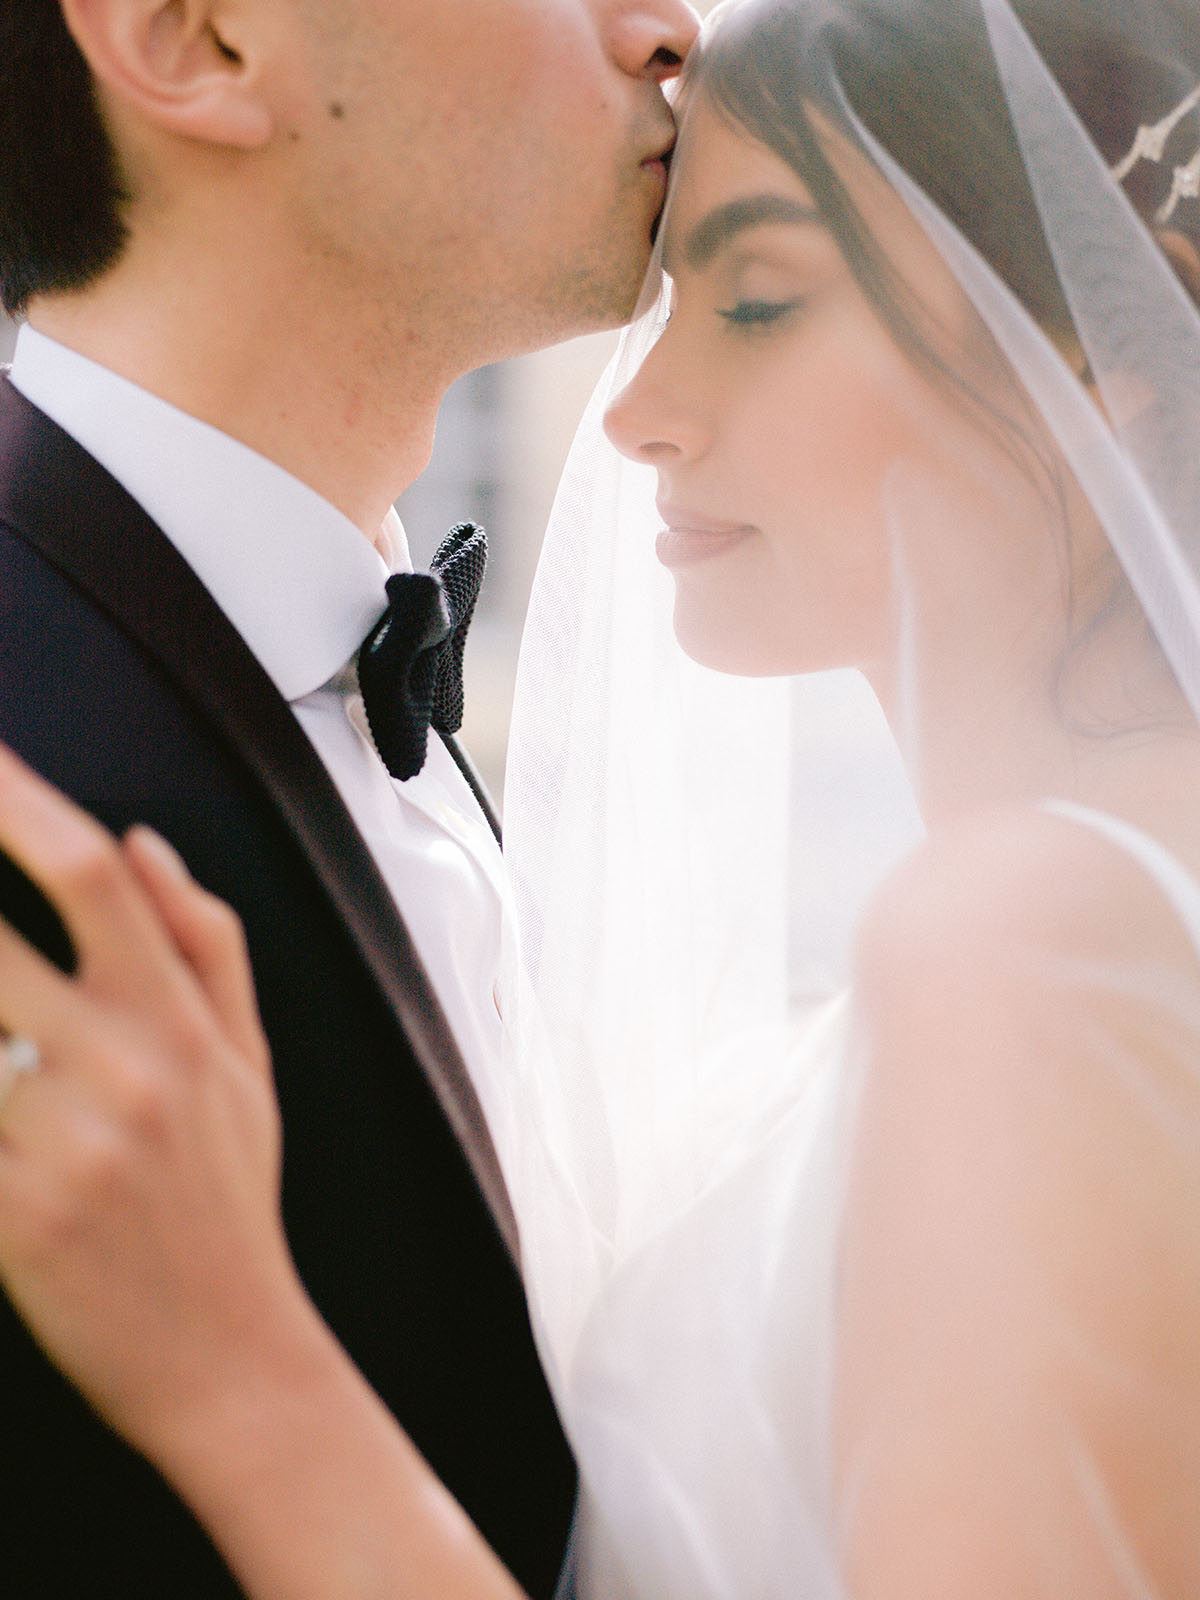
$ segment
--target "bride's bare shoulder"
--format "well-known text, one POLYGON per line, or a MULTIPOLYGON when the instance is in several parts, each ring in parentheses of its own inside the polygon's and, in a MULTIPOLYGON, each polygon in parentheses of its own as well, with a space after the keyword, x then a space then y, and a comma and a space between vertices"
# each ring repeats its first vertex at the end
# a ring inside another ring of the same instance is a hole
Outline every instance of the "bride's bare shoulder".
POLYGON ((860 1582, 887 1588, 913 1527, 932 1505, 956 1508, 933 1527, 922 1557, 953 1578, 921 1583, 920 1593, 1031 1593, 1026 1544, 1057 1482, 1065 1511, 1054 1554, 1071 1551, 1071 1593, 1096 1593, 1100 1556, 1073 1497, 1084 1480, 1104 1485, 1103 1536, 1119 1528, 1151 1570, 1186 1549, 1195 1515, 1177 1485, 1195 1482, 1200 1246, 1200 1077, 1200 966, 1186 926, 1154 876, 1122 845, 1081 821, 1037 810, 976 816, 932 836, 880 891, 857 948, 864 1049, 839 1268, 838 1481, 852 1487, 857 1520, 847 1558, 860 1582), (986 1495, 977 1494, 981 1448, 987 1457, 986 1495))
POLYGON ((856 951, 859 989, 869 1010, 909 1014, 929 1005, 945 1023, 948 1009, 1001 1007, 1012 1022, 1013 1002, 1045 996, 1053 988, 1064 1000, 1087 991, 1086 974, 1152 971, 1172 986, 1200 982, 1200 968, 1193 937, 1157 880, 1133 854, 1097 828, 1044 808, 1006 807, 978 813, 935 831, 884 883, 864 917, 856 951))

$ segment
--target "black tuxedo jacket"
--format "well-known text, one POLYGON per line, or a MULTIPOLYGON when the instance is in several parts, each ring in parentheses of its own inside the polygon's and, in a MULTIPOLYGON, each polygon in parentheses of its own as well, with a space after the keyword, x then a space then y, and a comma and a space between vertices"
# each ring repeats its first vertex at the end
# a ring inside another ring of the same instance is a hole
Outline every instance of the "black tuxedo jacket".
MULTIPOLYGON (((0 738, 115 831, 144 820, 176 845, 199 881, 234 905, 244 920, 284 1118, 284 1215, 293 1254, 312 1297, 354 1359, 501 1556, 535 1595, 552 1593, 572 1511, 575 1473, 535 1356, 512 1253, 511 1215, 478 1105, 441 1011, 392 902, 329 777, 281 696, 188 566, 140 508, 88 454, 5 381, 0 381, 0 738)), ((204 1534, 151 1468, 101 1425, 40 1354, 6 1301, 0 1303, 0 1591, 16 1600, 162 1600, 239 1592, 204 1534)), ((0 911, 60 956, 61 932, 12 868, 0 870, 0 911)))

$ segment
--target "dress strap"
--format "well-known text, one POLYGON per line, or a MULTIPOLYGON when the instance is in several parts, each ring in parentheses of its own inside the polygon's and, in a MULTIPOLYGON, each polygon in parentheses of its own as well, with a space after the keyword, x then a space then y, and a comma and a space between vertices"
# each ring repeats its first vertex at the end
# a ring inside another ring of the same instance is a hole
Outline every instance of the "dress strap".
POLYGON ((1200 958, 1200 881, 1159 841, 1126 820, 1075 802, 1058 799, 1048 799, 1041 802, 1039 809, 1079 823, 1102 835, 1136 861, 1156 883, 1182 923, 1196 952, 1200 958))

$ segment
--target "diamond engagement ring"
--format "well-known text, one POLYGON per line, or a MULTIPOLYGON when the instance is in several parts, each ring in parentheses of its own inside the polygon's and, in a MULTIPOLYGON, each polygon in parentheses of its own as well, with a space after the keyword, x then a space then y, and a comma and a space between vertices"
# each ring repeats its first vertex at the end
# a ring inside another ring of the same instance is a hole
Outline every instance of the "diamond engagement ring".
POLYGON ((0 1112, 2 1112, 18 1079, 22 1076, 34 1071, 40 1066, 41 1056, 38 1045, 30 1038, 19 1035, 12 1035, 0 1041, 0 1112))

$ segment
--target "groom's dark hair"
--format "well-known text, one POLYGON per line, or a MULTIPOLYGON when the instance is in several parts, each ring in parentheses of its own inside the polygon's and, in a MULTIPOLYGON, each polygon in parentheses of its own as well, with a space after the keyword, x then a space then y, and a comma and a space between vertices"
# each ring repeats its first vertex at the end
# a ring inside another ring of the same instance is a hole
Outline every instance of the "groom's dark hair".
POLYGON ((126 236, 121 207, 125 198, 117 158, 98 109, 90 69, 64 22, 58 0, 0 0, 0 300, 11 315, 22 312, 31 295, 82 288, 106 270, 120 255, 126 236))

